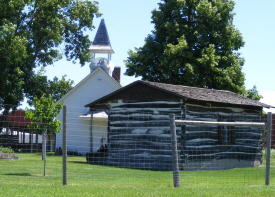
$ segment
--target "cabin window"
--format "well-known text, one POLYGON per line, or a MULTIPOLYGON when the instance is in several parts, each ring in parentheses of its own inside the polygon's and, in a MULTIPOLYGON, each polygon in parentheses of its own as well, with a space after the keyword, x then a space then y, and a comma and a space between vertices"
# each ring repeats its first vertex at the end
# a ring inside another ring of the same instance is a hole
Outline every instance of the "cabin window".
MULTIPOLYGON (((235 144, 235 127, 231 126, 218 126, 218 143, 222 145, 230 145, 235 144)), ((229 120, 231 119, 225 118, 227 119, 222 118, 218 120, 221 122, 233 122, 229 120)))

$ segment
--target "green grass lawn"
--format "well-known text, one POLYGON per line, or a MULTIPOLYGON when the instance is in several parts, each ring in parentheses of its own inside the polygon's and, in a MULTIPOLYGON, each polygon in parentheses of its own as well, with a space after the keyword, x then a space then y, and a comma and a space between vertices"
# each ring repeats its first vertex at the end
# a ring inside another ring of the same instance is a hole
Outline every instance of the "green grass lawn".
POLYGON ((104 166, 87 164, 84 157, 68 157, 68 185, 62 186, 62 157, 47 155, 47 161, 46 176, 43 177, 44 163, 41 159, 41 154, 16 154, 21 158, 18 160, 6 160, 0 159, 0 186, 1 196, 275 196, 275 157, 272 156, 270 186, 265 186, 265 167, 210 171, 186 171, 180 172, 180 188, 173 188, 173 172, 159 171, 141 170, 104 166))

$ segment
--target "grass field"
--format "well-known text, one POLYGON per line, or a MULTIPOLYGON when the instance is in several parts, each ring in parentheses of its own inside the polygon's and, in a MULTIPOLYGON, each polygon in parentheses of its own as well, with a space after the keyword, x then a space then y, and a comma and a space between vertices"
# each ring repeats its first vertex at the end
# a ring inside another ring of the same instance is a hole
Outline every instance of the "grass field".
POLYGON ((87 164, 84 157, 68 157, 68 185, 62 186, 62 157, 47 155, 47 162, 46 177, 43 176, 43 166, 44 162, 41 159, 41 154, 16 154, 21 158, 18 160, 6 160, 0 159, 0 186, 1 196, 275 196, 275 156, 273 151, 271 170, 270 186, 265 186, 265 167, 257 168, 251 168, 211 171, 180 172, 180 188, 173 188, 172 172, 162 171, 139 170, 104 166, 87 164))

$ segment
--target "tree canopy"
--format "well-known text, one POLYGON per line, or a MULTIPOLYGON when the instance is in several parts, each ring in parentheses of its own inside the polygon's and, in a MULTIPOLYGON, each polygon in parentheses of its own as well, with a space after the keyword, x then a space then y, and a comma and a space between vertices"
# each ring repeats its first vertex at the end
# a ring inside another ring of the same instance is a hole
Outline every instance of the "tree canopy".
POLYGON ((98 9, 97 2, 87 0, 19 0, 15 1, 5 0, 0 0, 0 85, 0 109, 5 108, 6 114, 12 104, 15 108, 22 101, 24 96, 31 96, 27 92, 33 84, 35 79, 34 67, 52 65, 56 61, 60 60, 63 54, 66 56, 67 60, 75 62, 77 59, 83 65, 90 60, 90 53, 88 49, 91 44, 88 35, 83 34, 85 30, 91 30, 94 28, 92 23, 95 16, 100 16, 98 9))
POLYGON ((253 89, 245 90, 244 94, 243 92, 243 96, 244 96, 251 99, 259 101, 259 100, 263 98, 263 96, 259 94, 258 90, 257 89, 256 85, 255 85, 251 88, 253 89))
POLYGON ((126 61, 126 75, 136 77, 141 76, 143 80, 200 87, 218 89, 229 90, 239 94, 243 94, 245 90, 244 83, 245 78, 242 69, 244 60, 237 51, 245 45, 240 31, 233 26, 234 8, 234 1, 230 0, 163 0, 159 5, 159 9, 152 10, 152 22, 155 27, 151 34, 146 37, 144 46, 128 52, 128 57, 126 61))
POLYGON ((60 99, 69 91, 73 88, 74 81, 70 79, 66 79, 67 76, 65 74, 60 80, 56 77, 53 78, 53 80, 49 80, 45 74, 47 72, 42 67, 32 78, 32 80, 29 87, 25 90, 26 97, 28 98, 28 102, 29 104, 33 104, 33 100, 36 95, 37 98, 41 98, 44 94, 47 98, 50 94, 54 102, 56 102, 60 99))
POLYGON ((56 118, 60 112, 63 106, 63 103, 60 103, 56 104, 50 94, 46 96, 45 94, 40 98, 39 98, 35 96, 33 100, 35 109, 28 109, 25 113, 25 118, 29 119, 32 121, 30 125, 28 125, 29 128, 33 130, 33 132, 37 133, 38 132, 44 132, 47 130, 57 133, 61 130, 61 121, 56 118))
POLYGON ((34 97, 33 102, 35 109, 27 109, 25 113, 25 118, 30 119, 32 123, 27 127, 29 128, 35 133, 43 132, 43 136, 42 155, 42 160, 44 160, 44 177, 46 174, 46 137, 47 131, 51 131, 55 133, 58 133, 61 129, 61 121, 56 118, 60 112, 63 106, 63 102, 61 103, 56 104, 50 94, 46 97, 44 93, 40 98, 34 97))

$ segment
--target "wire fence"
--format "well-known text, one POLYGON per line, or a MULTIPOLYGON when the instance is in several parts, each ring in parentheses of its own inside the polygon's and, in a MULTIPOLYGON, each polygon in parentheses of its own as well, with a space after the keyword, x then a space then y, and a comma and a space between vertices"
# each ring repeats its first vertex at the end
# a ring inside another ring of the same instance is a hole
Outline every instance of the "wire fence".
MULTIPOLYGON (((122 110, 115 109, 111 110, 93 111, 86 109, 68 106, 66 115, 67 139, 67 158, 66 163, 62 162, 64 155, 63 130, 58 134, 47 131, 46 144, 47 153, 46 160, 46 173, 44 177, 44 160, 42 160, 42 132, 28 129, 30 121, 24 118, 24 110, 19 110, 9 113, 5 121, 1 123, 0 138, 1 155, 0 164, 0 184, 7 184, 11 183, 22 184, 60 185, 64 184, 64 165, 66 165, 67 176, 66 184, 75 185, 124 186, 147 187, 173 187, 173 162, 169 114, 171 110, 164 110, 156 112, 148 109, 122 110), (4 148, 9 147, 15 154, 4 148)), ((242 185, 265 185, 266 166, 265 131, 257 127, 176 125, 176 132, 179 174, 179 181, 180 187, 242 185)), ((186 116, 188 120, 218 120, 223 121, 237 116, 238 121, 249 122, 261 122, 261 118, 256 114, 234 114, 229 116, 223 113, 199 113, 186 116)), ((275 162, 274 139, 275 117, 273 113, 272 119, 271 148, 270 183, 275 185, 275 162)), ((176 119, 183 119, 179 111, 172 111, 176 115, 176 119)), ((63 122, 63 109, 57 118, 63 122)))
POLYGON ((217 122, 220 118, 217 118, 217 114, 200 113, 199 116, 193 118, 202 121, 178 120, 175 121, 177 125, 184 125, 184 128, 181 133, 184 139, 181 156, 181 160, 178 161, 180 169, 184 171, 194 171, 191 173, 189 172, 181 174, 181 181, 184 185, 193 184, 192 181, 201 183, 206 181, 209 186, 214 186, 218 183, 223 185, 248 184, 260 184, 260 181, 266 180, 265 181, 266 186, 270 184, 270 142, 271 120, 271 113, 268 123, 253 122, 257 116, 257 114, 242 115, 237 117, 236 114, 224 114, 223 115, 240 122, 217 122), (252 171, 251 168, 261 168, 264 164, 266 168, 265 179, 263 178, 264 174, 262 170, 256 170, 252 171), (267 140, 263 141, 262 133, 267 128, 267 140), (198 178, 200 174, 208 174, 206 180, 198 178), (216 122, 205 121, 204 122, 206 116, 212 120, 216 120, 216 122), (263 147, 267 148, 267 154, 263 154, 263 147), (261 127, 264 127, 262 132, 261 127), (236 117, 234 119, 232 115, 236 117))

